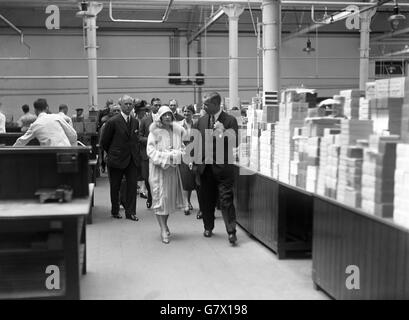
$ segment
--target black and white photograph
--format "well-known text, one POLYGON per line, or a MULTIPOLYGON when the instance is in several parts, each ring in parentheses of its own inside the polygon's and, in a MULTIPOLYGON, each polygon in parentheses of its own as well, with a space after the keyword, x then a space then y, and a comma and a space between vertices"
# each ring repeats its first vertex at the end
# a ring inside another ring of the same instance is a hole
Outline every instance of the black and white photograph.
POLYGON ((409 300, 409 0, 99 0, 0 0, 0 300, 133 300, 153 318, 219 318, 225 316, 248 318, 270 308, 265 303, 286 300, 409 300))

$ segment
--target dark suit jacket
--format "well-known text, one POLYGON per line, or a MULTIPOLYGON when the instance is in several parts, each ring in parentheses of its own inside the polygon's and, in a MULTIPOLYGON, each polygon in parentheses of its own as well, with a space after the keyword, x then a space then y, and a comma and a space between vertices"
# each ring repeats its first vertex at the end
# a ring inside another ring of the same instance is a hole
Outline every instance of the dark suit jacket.
POLYGON ((175 119, 175 121, 182 121, 184 118, 185 117, 180 114, 176 112, 174 115, 175 119))
POLYGON ((149 158, 146 151, 147 145, 147 141, 149 134, 149 128, 153 121, 152 115, 150 113, 149 115, 141 120, 139 128, 139 133, 140 149, 141 159, 145 161, 149 160, 149 158))
POLYGON ((139 127, 138 121, 134 118, 130 116, 131 126, 131 130, 129 131, 124 118, 123 119, 122 114, 118 114, 107 121, 103 130, 101 140, 101 145, 108 155, 108 159, 107 163, 108 167, 112 167, 121 169, 125 169, 129 164, 132 160, 136 166, 139 166, 140 162, 138 131, 139 127))
MULTIPOLYGON (((213 164, 212 164, 214 171, 221 173, 221 171, 226 170, 231 171, 231 164, 228 163, 229 157, 232 159, 232 149, 237 147, 238 143, 238 124, 236 118, 222 111, 217 120, 223 124, 226 133, 231 134, 232 139, 229 144, 228 139, 224 139, 224 155, 223 153, 224 160, 222 164, 217 164, 215 160, 216 160, 216 141, 221 138, 217 135, 213 139, 213 164)), ((199 130, 202 138, 202 152, 201 159, 202 164, 198 164, 198 171, 201 175, 205 168, 205 157, 206 139, 205 130, 209 128, 209 115, 207 114, 198 119, 198 120, 194 127, 195 129, 199 130)), ((208 144, 211 141, 207 141, 208 144)))

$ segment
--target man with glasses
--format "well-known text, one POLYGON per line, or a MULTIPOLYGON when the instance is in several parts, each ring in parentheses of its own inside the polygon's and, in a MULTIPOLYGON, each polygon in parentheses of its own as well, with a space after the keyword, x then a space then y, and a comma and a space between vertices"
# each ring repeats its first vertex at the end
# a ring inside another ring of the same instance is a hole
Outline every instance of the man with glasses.
POLYGON ((161 106, 161 100, 158 98, 151 98, 151 113, 147 114, 147 116, 140 121, 139 132, 139 138, 141 150, 140 149, 141 159, 141 172, 143 180, 144 180, 148 195, 146 203, 147 208, 151 208, 152 204, 152 198, 151 191, 149 183, 149 158, 146 151, 147 145, 147 141, 149 134, 149 128, 153 121, 153 115, 157 115, 156 114, 161 106))
POLYGON ((122 218, 119 212, 119 195, 122 178, 125 176, 126 182, 126 193, 124 206, 126 219, 137 221, 139 220, 136 215, 137 168, 139 167, 140 161, 138 131, 139 127, 138 121, 130 115, 134 105, 132 97, 125 95, 118 101, 122 111, 107 121, 102 132, 101 145, 108 155, 107 160, 108 174, 110 183, 111 213, 112 217, 118 219, 122 218))
POLYGON ((178 104, 177 100, 175 99, 171 99, 169 102, 169 106, 173 114, 176 121, 181 121, 185 118, 182 115, 177 112, 178 104))

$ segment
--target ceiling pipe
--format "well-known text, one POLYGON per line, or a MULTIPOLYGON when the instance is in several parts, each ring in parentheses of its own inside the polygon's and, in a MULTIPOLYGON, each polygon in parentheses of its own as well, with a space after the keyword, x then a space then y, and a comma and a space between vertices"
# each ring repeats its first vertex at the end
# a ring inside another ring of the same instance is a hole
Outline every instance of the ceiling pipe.
POLYGON ((224 12, 222 7, 220 7, 208 20, 205 24, 188 39, 188 45, 189 45, 198 37, 203 33, 213 24, 220 18, 224 15, 224 12))
POLYGON ((151 20, 131 19, 117 19, 113 17, 112 8, 112 1, 109 2, 109 16, 112 21, 117 22, 122 22, 139 23, 137 22, 144 23, 162 23, 167 21, 171 9, 172 3, 173 5, 174 0, 170 0, 168 4, 167 8, 161 20, 151 20))
POLYGON ((21 44, 22 44, 28 48, 29 52, 28 57, 32 56, 31 55, 31 48, 24 40, 24 35, 22 31, 18 28, 15 25, 2 15, 0 13, 0 19, 2 20, 9 26, 14 30, 20 35, 20 40, 21 44))
POLYGON ((382 40, 387 38, 396 36, 402 34, 408 33, 409 31, 409 27, 395 31, 392 31, 376 37, 372 38, 371 41, 375 41, 382 40))
MULTIPOLYGON (((300 30, 292 33, 283 39, 283 41, 286 41, 294 38, 307 33, 323 26, 327 24, 315 23, 300 30)), ((360 6, 364 5, 366 7, 359 11, 359 13, 362 13, 367 11, 378 7, 383 5, 388 2, 393 1, 391 0, 378 0, 377 2, 372 5, 368 5, 371 3, 363 3, 361 2, 360 6)), ((348 17, 353 14, 358 14, 356 13, 351 13, 350 15, 346 15, 341 19, 340 19, 336 21, 340 21, 347 18, 348 17)))
POLYGON ((385 54, 384 54, 380 57, 387 57, 396 56, 405 55, 409 54, 409 48, 408 46, 404 46, 406 47, 402 50, 397 51, 385 54))

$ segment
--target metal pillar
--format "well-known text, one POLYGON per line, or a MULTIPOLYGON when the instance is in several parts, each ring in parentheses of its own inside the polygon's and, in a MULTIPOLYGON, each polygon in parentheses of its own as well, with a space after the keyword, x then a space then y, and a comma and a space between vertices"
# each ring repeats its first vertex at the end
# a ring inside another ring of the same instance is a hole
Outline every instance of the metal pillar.
POLYGON ((97 71, 97 54, 96 33, 97 26, 96 25, 96 17, 103 7, 102 3, 91 1, 89 5, 87 12, 83 15, 84 19, 87 37, 87 43, 85 48, 87 52, 88 60, 88 85, 89 83, 88 105, 90 109, 98 109, 98 94, 97 71))
POLYGON ((280 54, 281 32, 281 9, 280 0, 262 0, 262 14, 263 36, 263 105, 267 105, 266 99, 274 102, 278 102, 278 94, 280 90, 280 54))
POLYGON ((359 90, 365 90, 366 82, 368 82, 369 74, 369 57, 370 27, 371 19, 375 12, 375 10, 371 10, 360 14, 360 23, 361 21, 360 30, 360 62, 359 85, 359 90))
POLYGON ((229 109, 232 109, 234 107, 240 107, 239 103, 238 80, 238 24, 239 16, 243 13, 244 9, 243 7, 236 5, 226 5, 228 6, 223 6, 223 10, 229 18, 229 102, 229 109))

